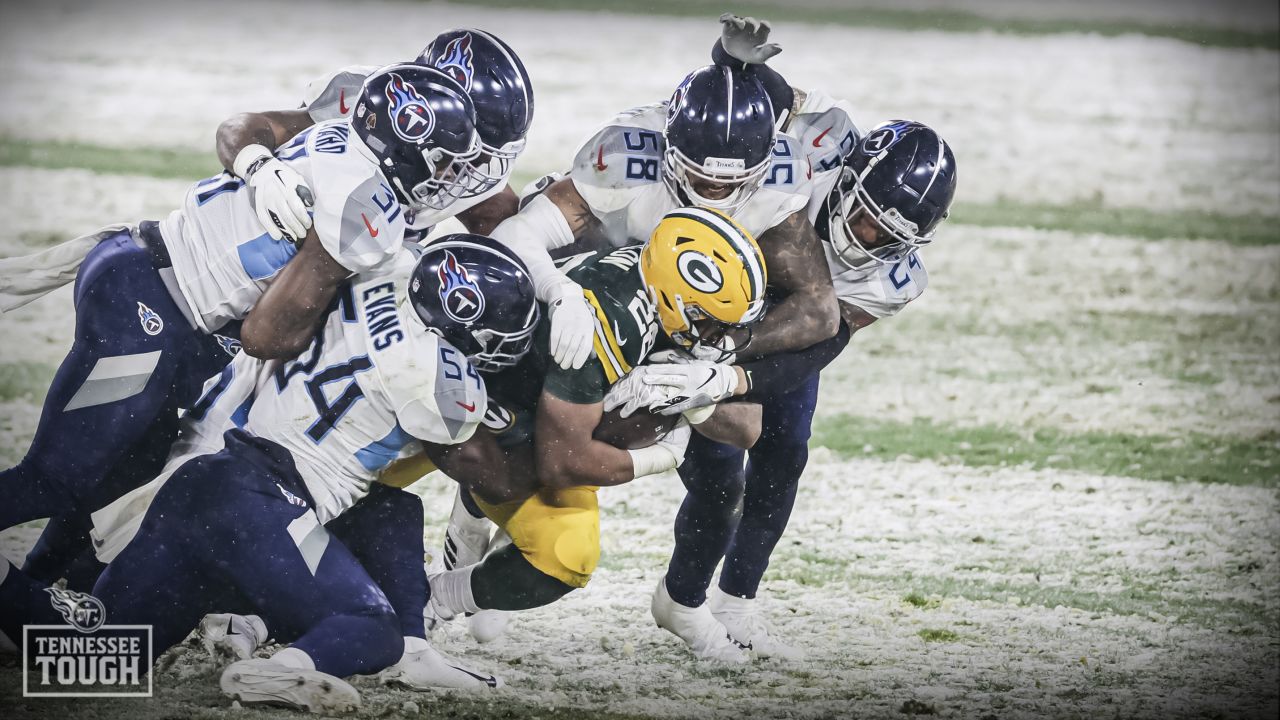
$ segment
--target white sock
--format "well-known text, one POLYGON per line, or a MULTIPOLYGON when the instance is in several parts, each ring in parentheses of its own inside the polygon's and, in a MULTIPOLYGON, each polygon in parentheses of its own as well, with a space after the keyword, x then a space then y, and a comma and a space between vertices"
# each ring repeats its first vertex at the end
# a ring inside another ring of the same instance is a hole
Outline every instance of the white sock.
POLYGON ((306 670, 315 670, 315 665, 313 659, 304 652, 295 648, 291 647, 282 650, 271 656, 271 660, 290 667, 306 670))
POLYGON ((476 605, 471 586, 471 575, 475 565, 436 574, 430 578, 430 586, 433 601, 443 606, 455 614, 480 612, 481 608, 476 605))

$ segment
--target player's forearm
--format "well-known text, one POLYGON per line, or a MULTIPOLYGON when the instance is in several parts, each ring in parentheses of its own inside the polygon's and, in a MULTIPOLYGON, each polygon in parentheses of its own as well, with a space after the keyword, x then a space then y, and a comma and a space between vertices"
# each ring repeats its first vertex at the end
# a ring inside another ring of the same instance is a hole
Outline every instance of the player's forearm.
POLYGON ((752 402, 734 402, 718 404, 711 416, 705 421, 693 426, 694 431, 712 440, 743 449, 750 449, 758 439, 762 431, 762 405, 752 402))
POLYGON ((529 467, 531 458, 509 458, 490 433, 479 428, 467 442, 449 446, 425 444, 427 454, 440 470, 461 484, 483 501, 495 505, 527 498, 537 489, 537 479, 529 467))
POLYGON ((241 328, 242 349, 251 356, 262 359, 280 359, 294 357, 309 345, 339 287, 350 273, 325 251, 313 229, 309 231, 301 249, 280 272, 243 321, 241 328))
POLYGON ((516 214, 519 207, 519 200, 510 187, 506 186, 503 190, 488 198, 482 202, 459 213, 457 219, 472 233, 482 235, 492 235, 499 224, 516 214))
POLYGON ((218 157, 224 168, 230 172, 235 172, 234 163, 239 153, 249 145, 260 145, 272 151, 290 139, 299 132, 312 124, 310 117, 304 110, 237 114, 220 123, 216 133, 216 148, 218 157))
POLYGON ((636 477, 631 454, 606 443, 592 439, 586 442, 573 443, 560 440, 539 441, 537 451, 537 473, 540 483, 545 487, 556 489, 578 486, 613 486, 629 482, 636 477))
POLYGON ((759 358, 778 353, 801 350, 833 337, 839 331, 840 315, 837 303, 833 294, 824 295, 820 292, 794 293, 772 308, 753 329, 752 340, 741 355, 747 358, 759 358))
POLYGON ((227 171, 234 172, 234 163, 237 156, 245 147, 256 144, 270 149, 278 146, 271 123, 262 113, 242 113, 229 118, 219 125, 216 135, 216 147, 219 160, 227 171))
POLYGON ((573 234, 560 210, 544 196, 539 196, 529 203, 518 213, 499 224, 491 235, 508 247, 523 261, 529 271, 538 300, 549 303, 557 297, 555 290, 567 280, 552 261, 549 250, 573 242, 573 234))

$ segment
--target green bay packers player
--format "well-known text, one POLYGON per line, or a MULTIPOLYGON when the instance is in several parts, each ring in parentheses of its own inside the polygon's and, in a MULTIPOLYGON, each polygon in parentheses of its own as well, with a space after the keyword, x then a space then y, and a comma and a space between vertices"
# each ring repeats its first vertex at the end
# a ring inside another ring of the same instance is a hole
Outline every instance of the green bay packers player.
MULTIPOLYGON (((690 429, 679 426, 652 446, 625 450, 595 438, 608 388, 645 359, 656 346, 715 349, 731 329, 750 327, 763 313, 767 275, 761 251, 747 231, 719 211, 683 207, 664 215, 646 244, 588 253, 567 259, 562 270, 582 287, 596 314, 595 353, 581 369, 563 369, 549 357, 547 320, 541 322, 534 348, 519 365, 488 381, 490 404, 488 421, 509 453, 534 462, 541 488, 529 498, 499 505, 476 503, 513 540, 510 546, 490 554, 482 563, 432 575, 431 609, 441 618, 488 609, 519 610, 545 605, 588 582, 600 556, 597 489, 674 469, 682 460, 690 429)), ((729 402, 700 417, 689 417, 699 432, 748 447, 758 432, 758 406, 729 402)), ((722 399, 746 391, 747 383, 740 371, 728 369, 708 380, 722 399)), ((421 476, 424 466, 411 462, 392 469, 383 479, 396 485, 421 476)))

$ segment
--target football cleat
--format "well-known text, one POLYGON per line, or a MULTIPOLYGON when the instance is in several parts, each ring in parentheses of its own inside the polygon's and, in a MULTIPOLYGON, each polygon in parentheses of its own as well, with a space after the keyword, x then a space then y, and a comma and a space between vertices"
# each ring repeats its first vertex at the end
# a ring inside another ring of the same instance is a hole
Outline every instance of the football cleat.
POLYGON ((198 630, 199 638, 204 648, 214 660, 246 660, 252 657, 254 652, 268 640, 268 633, 265 624, 261 618, 255 615, 244 616, 227 613, 207 614, 201 621, 198 630))
POLYGON ((490 532, 494 524, 485 517, 476 518, 466 507, 462 500, 462 490, 460 486, 456 493, 445 534, 443 557, 444 569, 449 570, 477 563, 483 558, 490 543, 490 532))
MULTIPOLYGON (((455 617, 455 613, 438 599, 438 595, 434 591, 424 607, 424 625, 427 633, 433 633, 455 617)), ((435 573, 428 567, 428 584, 435 573)))
POLYGON ((658 626, 674 634, 686 643, 698 659, 721 663, 739 665, 751 662, 750 647, 735 643, 726 628, 713 616, 706 602, 696 608, 689 608, 674 601, 666 589, 664 576, 658 584, 651 602, 651 613, 658 626))
POLYGON ((355 688, 341 679, 322 672, 288 666, 268 658, 255 658, 236 662, 226 668, 220 677, 220 687, 225 694, 244 705, 264 705, 285 707, 316 713, 333 714, 353 711, 361 706, 360 697, 355 688))
POLYGON ((378 677, 382 684, 403 687, 414 690, 426 690, 436 688, 471 689, 495 689, 503 686, 503 681, 494 675, 468 667, 456 659, 442 653, 432 647, 428 646, 423 649, 413 652, 407 652, 399 662, 381 672, 378 677))
POLYGON ((710 591, 707 604, 714 618, 724 626, 732 639, 740 645, 749 646, 758 657, 774 657, 789 660, 803 660, 803 653, 798 649, 783 643, 776 638, 768 624, 757 610, 752 599, 739 598, 725 593, 717 586, 710 591))

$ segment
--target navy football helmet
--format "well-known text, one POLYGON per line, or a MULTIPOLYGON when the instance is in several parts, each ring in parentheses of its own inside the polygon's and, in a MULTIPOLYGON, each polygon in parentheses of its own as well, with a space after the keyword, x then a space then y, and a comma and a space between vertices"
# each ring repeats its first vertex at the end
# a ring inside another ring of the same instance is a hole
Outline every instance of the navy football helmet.
POLYGON ((666 144, 662 170, 664 183, 681 204, 701 206, 732 214, 742 207, 760 186, 768 170, 775 137, 773 110, 768 93, 754 73, 712 65, 695 70, 675 90, 669 102, 664 135, 666 144), (719 197, 707 195, 708 190, 719 197))
POLYGON ((365 80, 350 121, 354 132, 370 152, 404 204, 415 209, 441 210, 455 200, 468 196, 468 189, 464 181, 470 164, 480 153, 473 105, 465 90, 443 71, 413 63, 386 66, 372 74, 365 80))
POLYGON ((534 101, 530 79, 522 62, 511 48, 492 34, 477 29, 456 29, 438 35, 420 54, 418 62, 439 68, 461 84, 474 102, 482 155, 467 179, 480 192, 487 191, 505 180, 512 164, 525 147, 526 137, 533 117, 534 101))
POLYGON ((947 216, 955 193, 957 179, 955 159, 950 147, 934 130, 923 124, 907 120, 894 120, 879 125, 867 133, 844 160, 839 181, 827 198, 825 218, 819 218, 818 229, 821 235, 824 229, 838 256, 848 267, 861 267, 869 261, 884 264, 931 242, 938 226, 947 216), (867 216, 873 220, 877 231, 877 240, 869 246, 858 238, 852 228, 867 216))
POLYGON ((409 288, 410 303, 427 328, 436 332, 466 356, 477 369, 483 372, 493 372, 516 364, 530 348, 539 319, 539 309, 527 268, 511 250, 488 236, 460 233, 442 237, 425 246, 412 273, 409 288))

